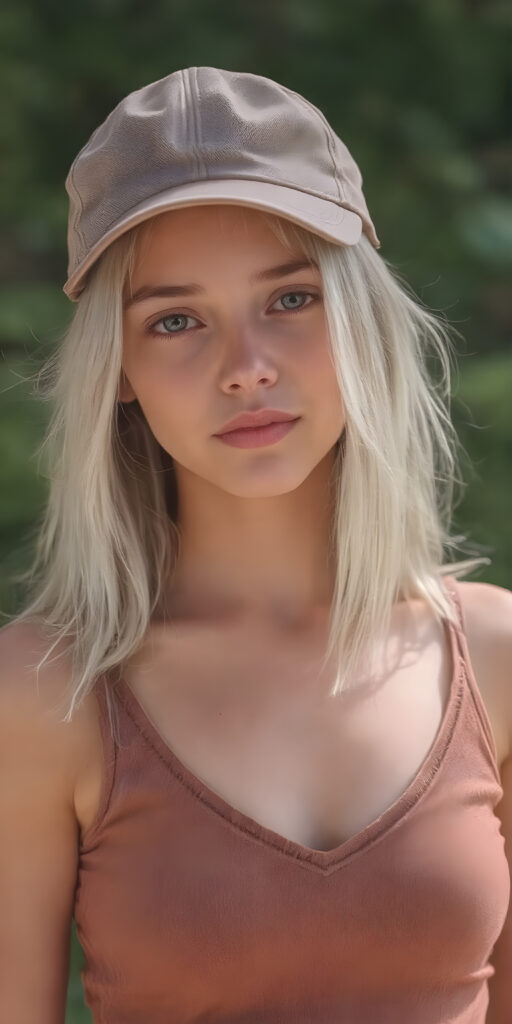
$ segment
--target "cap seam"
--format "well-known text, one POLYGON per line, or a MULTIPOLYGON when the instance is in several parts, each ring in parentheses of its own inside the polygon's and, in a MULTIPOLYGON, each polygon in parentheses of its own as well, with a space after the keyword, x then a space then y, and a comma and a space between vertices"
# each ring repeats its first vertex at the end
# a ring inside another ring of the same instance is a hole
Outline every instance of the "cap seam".
MULTIPOLYGON (((192 69, 188 68, 183 71, 183 81, 185 92, 189 94, 191 113, 192 115, 190 119, 191 131, 191 145, 196 167, 196 173, 200 175, 200 164, 198 152, 198 140, 196 126, 196 106, 192 88, 191 73, 192 69)), ((188 122, 186 118, 186 108, 185 110, 185 124, 188 129, 188 122)))
POLYGON ((85 238, 79 224, 81 218, 83 218, 83 203, 75 181, 74 174, 76 163, 76 159, 70 168, 69 181, 75 193, 75 197, 78 202, 79 209, 75 211, 72 225, 81 242, 82 249, 86 248, 85 238))
POLYGON ((74 190, 80 209, 74 213, 73 227, 80 239, 83 249, 87 249, 87 242, 84 234, 79 226, 79 218, 83 216, 84 210, 82 199, 74 176, 77 165, 81 156, 90 146, 92 142, 103 127, 121 105, 123 101, 122 98, 110 113, 92 132, 88 139, 83 145, 76 156, 70 168, 67 180, 74 190))
MULTIPOLYGON (((232 174, 230 179, 223 177, 217 178, 213 177, 206 179, 197 179, 181 183, 184 185, 195 184, 197 180, 200 182, 204 180, 211 181, 217 181, 240 180, 247 181, 251 180, 256 181, 261 181, 268 184, 286 187, 291 189, 326 201, 338 205, 337 199, 323 192, 314 192, 305 188, 281 179, 257 177, 253 175, 249 178, 246 174, 238 175, 232 174)), ((115 218, 103 229, 101 237, 89 246, 90 250, 113 228, 120 218, 115 218)), ((152 194, 151 198, 156 198, 161 194, 177 186, 170 186, 159 193, 152 194)), ((128 216, 132 210, 124 210, 121 216, 128 216)), ((79 269, 78 264, 73 274, 79 269)), ((141 198, 140 203, 146 200, 141 198)), ((345 209, 341 205, 339 209, 345 209)), ((135 206, 139 205, 138 202, 135 206)), ((356 212, 351 210, 350 212, 356 212)))
MULTIPOLYGON (((219 195, 237 204, 260 192, 269 212, 294 220, 339 244, 359 236, 360 228, 377 248, 381 247, 362 189, 362 175, 349 149, 338 137, 323 111, 300 93, 270 78, 264 79, 273 93, 280 93, 283 124, 294 130, 291 153, 283 152, 283 138, 275 143, 264 159, 241 166, 240 153, 245 137, 231 151, 232 161, 218 163, 215 150, 210 155, 209 138, 210 96, 224 109, 225 94, 217 80, 228 79, 227 86, 236 93, 237 79, 264 78, 204 65, 178 69, 177 74, 167 75, 124 96, 92 133, 72 163, 66 183, 74 209, 68 220, 68 242, 70 262, 65 290, 73 298, 83 290, 86 275, 106 247, 119 235, 153 215, 173 206, 220 202, 219 195), (124 139, 118 135, 127 120, 152 115, 153 121, 143 121, 141 138, 161 147, 155 154, 155 176, 147 165, 139 181, 134 177, 142 169, 133 155, 133 168, 128 160, 126 175, 118 182, 113 161, 123 154, 124 139), (178 155, 180 143, 188 155, 188 166, 182 159, 173 171, 174 159, 162 146, 167 140, 167 127, 175 138, 178 155), (112 173, 106 186, 100 156, 108 151, 107 176, 112 173), (279 177, 284 170, 299 177, 299 182, 279 177), (314 140, 308 147, 306 130, 308 120, 314 140), (76 179, 77 172, 84 185, 84 200, 76 179), (203 182, 211 182, 211 189, 201 188, 203 182), (146 92, 151 100, 146 110, 146 92), (90 204, 93 189, 98 193, 90 204), (212 97, 210 75, 214 77, 212 97), (90 145, 97 136, 99 145, 90 145), (305 177, 310 163, 311 174, 305 177)), ((256 91, 253 98, 263 122, 272 123, 264 94, 256 91)), ((250 122, 250 114, 241 101, 240 116, 250 122)), ((232 132, 231 120, 224 118, 221 125, 232 132)), ((246 141, 252 155, 252 134, 246 141)))
POLYGON ((326 134, 328 151, 332 162, 334 179, 336 184, 339 198, 341 203, 345 202, 346 198, 344 193, 342 184, 337 173, 337 167, 332 144, 332 132, 327 120, 319 109, 298 93, 285 86, 282 86, 287 92, 294 95, 299 102, 311 109, 314 114, 318 117, 326 134))
MULTIPOLYGON (((197 158, 199 173, 203 175, 203 180, 209 180, 207 164, 201 158, 201 147, 202 143, 201 124, 200 110, 199 106, 194 102, 192 103, 195 117, 195 127, 197 146, 197 158)), ((194 67, 191 71, 194 70, 196 96, 200 99, 200 91, 198 79, 198 68, 194 67)))

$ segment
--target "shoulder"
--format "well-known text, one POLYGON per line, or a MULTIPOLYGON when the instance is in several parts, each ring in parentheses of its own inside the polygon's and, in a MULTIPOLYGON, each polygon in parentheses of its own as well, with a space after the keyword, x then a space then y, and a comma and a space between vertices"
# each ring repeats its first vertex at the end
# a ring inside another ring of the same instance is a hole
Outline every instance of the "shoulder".
POLYGON ((455 581, 462 608, 466 644, 476 680, 487 695, 490 703, 496 708, 497 714, 503 723, 508 735, 508 750, 512 753, 512 591, 493 584, 468 581, 455 581))
POLYGON ((79 826, 73 800, 73 786, 82 732, 78 716, 70 725, 61 721, 65 714, 58 706, 66 695, 68 666, 64 657, 52 662, 49 658, 37 673, 37 665, 52 646, 33 624, 12 622, 0 630, 0 819, 2 827, 0 867, 0 937, 1 959, 0 1014, 1 1020, 63 1022, 69 971, 69 945, 79 861, 79 826))
POLYGON ((33 623, 15 621, 0 628, 0 720, 3 734, 9 738, 9 744, 32 769, 42 771, 58 785, 62 785, 64 798, 72 802, 77 778, 90 746, 91 716, 94 712, 95 696, 89 693, 69 722, 63 720, 67 712, 70 693, 71 660, 62 643, 53 649, 41 627, 33 623), (47 654, 47 660, 40 664, 47 654))
MULTIPOLYGON (((482 582, 456 581, 456 588, 460 598, 466 631, 471 633, 471 637, 476 642, 480 642, 486 646, 488 656, 492 658, 512 654, 512 591, 496 585, 482 582)), ((505 668, 505 662, 501 659, 505 668)))

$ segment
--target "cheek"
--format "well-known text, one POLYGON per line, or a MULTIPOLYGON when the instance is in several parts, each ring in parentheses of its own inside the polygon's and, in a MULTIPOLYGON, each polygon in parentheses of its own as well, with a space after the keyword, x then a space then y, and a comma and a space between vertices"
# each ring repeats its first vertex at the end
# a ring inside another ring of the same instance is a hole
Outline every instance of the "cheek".
POLYGON ((138 382, 138 400, 152 433, 165 450, 171 455, 187 448, 188 438, 193 438, 204 415, 205 401, 201 399, 201 391, 197 381, 192 379, 187 375, 181 375, 165 367, 160 366, 157 372, 149 372, 140 376, 138 382))

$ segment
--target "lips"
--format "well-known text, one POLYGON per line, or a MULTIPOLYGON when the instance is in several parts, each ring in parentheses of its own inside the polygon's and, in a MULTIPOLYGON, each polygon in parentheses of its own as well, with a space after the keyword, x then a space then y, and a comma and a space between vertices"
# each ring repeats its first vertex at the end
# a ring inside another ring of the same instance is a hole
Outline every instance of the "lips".
POLYGON ((215 436, 219 436, 234 431, 266 426, 273 423, 287 422, 297 419, 298 417, 280 410, 264 408, 259 410, 245 412, 227 422, 215 436))
POLYGON ((293 430, 300 417, 279 422, 273 422, 263 426, 231 430, 217 436, 223 444, 242 449, 250 449, 266 447, 277 443, 293 430))

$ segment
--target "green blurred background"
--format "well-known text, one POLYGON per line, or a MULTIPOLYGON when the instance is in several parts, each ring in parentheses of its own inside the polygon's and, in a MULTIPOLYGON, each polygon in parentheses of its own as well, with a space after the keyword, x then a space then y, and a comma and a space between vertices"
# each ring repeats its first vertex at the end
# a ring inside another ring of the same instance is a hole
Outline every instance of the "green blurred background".
MULTIPOLYGON (((468 534, 473 552, 488 555, 493 562, 470 577, 512 588, 511 477, 512 432, 511 273, 512 266, 511 5, 491 0, 434 0, 391 2, 384 0, 257 0, 242 3, 201 0, 65 0, 7 0, 0 12, 0 74, 2 158, 0 277, 0 625, 20 606, 23 596, 10 577, 29 563, 35 526, 44 504, 48 482, 39 475, 36 454, 49 412, 27 381, 59 342, 74 309, 61 290, 66 277, 67 196, 63 184, 71 162, 92 133, 125 94, 185 66, 210 65, 266 75, 303 94, 321 110, 351 150, 363 173, 365 195, 382 244, 381 255, 395 266, 423 302, 444 315, 459 332, 452 384, 452 415, 467 457, 461 466, 466 485, 456 508, 453 529, 468 534)), ((67 1024, 92 1020, 83 1002, 80 973, 83 957, 73 926, 67 1024)))

